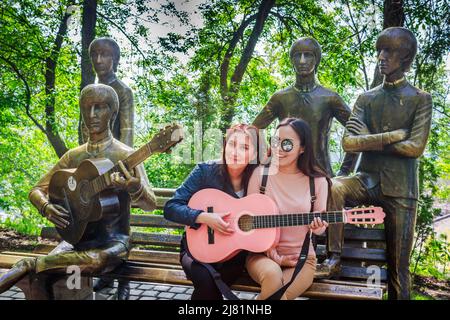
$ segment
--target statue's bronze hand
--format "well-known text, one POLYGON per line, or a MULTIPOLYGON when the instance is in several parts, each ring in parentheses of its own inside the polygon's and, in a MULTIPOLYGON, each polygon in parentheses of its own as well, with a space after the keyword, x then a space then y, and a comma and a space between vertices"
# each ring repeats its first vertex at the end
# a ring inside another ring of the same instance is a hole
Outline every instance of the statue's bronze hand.
POLYGON ((68 212, 65 208, 61 206, 56 204, 48 203, 45 207, 44 212, 44 216, 50 221, 55 224, 58 228, 63 229, 67 227, 70 223, 67 219, 69 218, 68 212))
POLYGON ((119 188, 123 189, 129 193, 135 193, 140 190, 141 186, 142 187, 140 179, 132 176, 131 174, 125 167, 121 161, 118 161, 118 164, 122 172, 123 173, 116 172, 111 174, 111 180, 113 185, 119 188))
POLYGON ((360 120, 354 117, 350 117, 346 124, 346 129, 352 133, 356 135, 366 135, 370 134, 370 132, 366 124, 360 120))
POLYGON ((406 139, 408 135, 408 130, 403 129, 400 129, 396 130, 389 132, 389 144, 390 144, 402 141, 406 139))

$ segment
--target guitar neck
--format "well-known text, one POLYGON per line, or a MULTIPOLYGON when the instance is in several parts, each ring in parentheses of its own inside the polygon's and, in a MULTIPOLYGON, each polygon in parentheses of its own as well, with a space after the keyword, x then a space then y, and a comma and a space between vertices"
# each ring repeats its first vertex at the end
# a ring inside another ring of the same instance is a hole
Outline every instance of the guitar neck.
POLYGON ((290 214, 270 215, 263 215, 253 216, 253 229, 271 228, 280 227, 299 226, 308 225, 314 220, 314 218, 318 217, 330 224, 339 223, 344 222, 343 213, 342 211, 330 211, 328 212, 319 212, 297 213, 290 214))
MULTIPOLYGON (((124 165, 127 170, 131 170, 151 156, 153 152, 150 147, 150 143, 147 143, 136 151, 129 155, 126 159, 122 161, 124 165)), ((107 189, 111 184, 110 175, 115 172, 122 172, 117 164, 106 172, 91 181, 91 186, 92 194, 97 194, 107 189)))

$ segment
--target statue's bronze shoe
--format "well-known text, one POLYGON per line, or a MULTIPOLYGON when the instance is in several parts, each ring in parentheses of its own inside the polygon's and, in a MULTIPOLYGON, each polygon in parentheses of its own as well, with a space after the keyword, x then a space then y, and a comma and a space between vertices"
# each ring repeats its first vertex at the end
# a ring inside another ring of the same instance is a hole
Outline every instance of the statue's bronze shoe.
POLYGON ((127 281, 119 281, 118 287, 117 290, 117 300, 129 300, 130 292, 130 288, 129 281, 125 280, 127 281))
POLYGON ((6 291, 9 289, 28 274, 35 271, 36 265, 36 258, 24 258, 13 265, 11 269, 5 273, 0 276, 0 294, 6 291))
POLYGON ((103 278, 99 277, 95 282, 93 286, 93 290, 94 292, 98 292, 102 290, 107 287, 112 287, 114 283, 114 279, 112 278, 103 278))
POLYGON ((315 277, 318 278, 329 278, 339 274, 341 262, 340 255, 336 254, 332 254, 330 257, 325 260, 322 264, 318 265, 315 273, 315 277))

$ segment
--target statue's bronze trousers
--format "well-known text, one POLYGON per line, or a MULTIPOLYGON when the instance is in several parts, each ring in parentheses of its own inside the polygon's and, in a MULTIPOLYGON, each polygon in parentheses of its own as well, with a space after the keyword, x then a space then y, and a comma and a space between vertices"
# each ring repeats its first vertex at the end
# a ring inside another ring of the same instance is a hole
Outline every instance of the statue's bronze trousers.
POLYGON ((47 256, 38 257, 33 264, 29 261, 27 268, 23 262, 32 258, 26 258, 13 265, 12 268, 0 277, 0 293, 8 289, 29 272, 37 274, 41 274, 46 277, 45 271, 60 271, 66 273, 68 266, 77 266, 82 274, 88 275, 105 273, 113 270, 127 259, 129 253, 125 245, 120 242, 111 242, 96 248, 76 251, 69 243, 62 242, 47 256))
POLYGON ((416 219, 417 201, 414 199, 391 197, 383 195, 379 184, 371 188, 366 188, 362 182, 356 177, 339 177, 333 179, 332 194, 335 205, 342 208, 346 200, 356 205, 370 205, 381 206, 386 214, 384 223, 386 240, 387 254, 388 278, 388 298, 396 300, 405 300, 410 299, 410 294, 411 282, 409 268, 416 219))
POLYGON ((65 271, 68 266, 78 266, 82 274, 93 274, 110 272, 127 258, 128 252, 124 244, 117 242, 112 242, 106 245, 99 247, 85 250, 75 251, 71 245, 65 242, 61 242, 49 255, 43 257, 39 257, 36 262, 36 273, 52 270, 65 271))

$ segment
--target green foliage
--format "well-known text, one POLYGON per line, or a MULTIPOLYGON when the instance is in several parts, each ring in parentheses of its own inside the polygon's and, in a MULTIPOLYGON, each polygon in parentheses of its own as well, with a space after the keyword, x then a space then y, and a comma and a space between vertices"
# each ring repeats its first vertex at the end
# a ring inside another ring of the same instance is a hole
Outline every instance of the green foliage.
POLYGON ((424 295, 415 291, 413 291, 411 295, 411 300, 435 300, 431 297, 426 295, 424 295))
POLYGON ((416 263, 411 265, 411 272, 424 276, 431 276, 436 278, 445 280, 450 279, 450 274, 449 270, 450 266, 450 243, 445 234, 441 234, 438 238, 433 232, 430 237, 426 240, 422 251, 416 251, 413 256, 413 260, 416 263))

